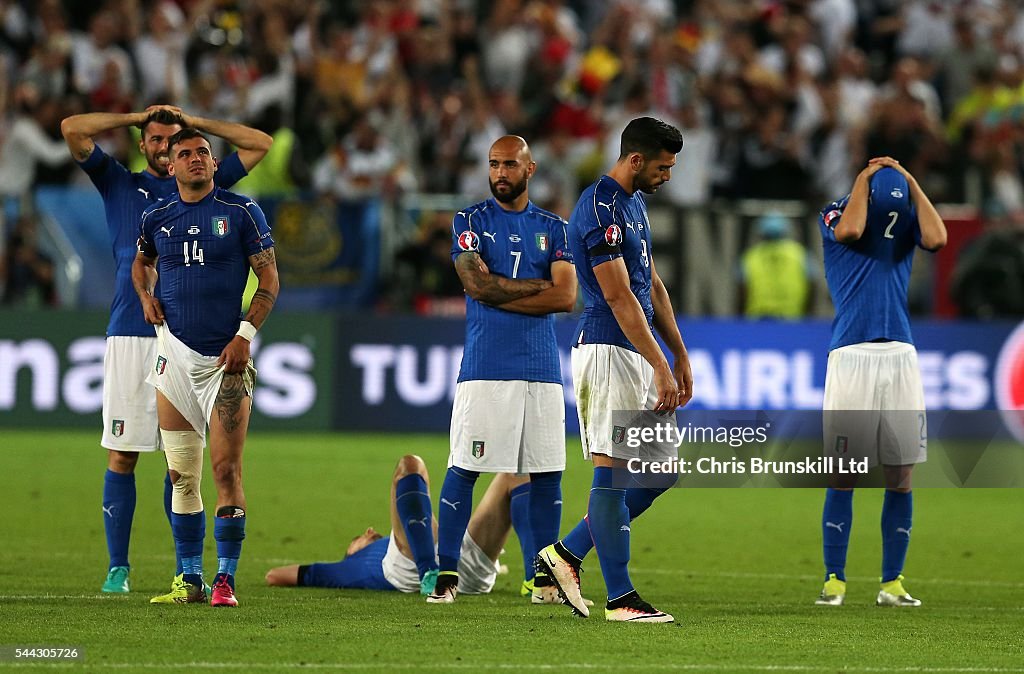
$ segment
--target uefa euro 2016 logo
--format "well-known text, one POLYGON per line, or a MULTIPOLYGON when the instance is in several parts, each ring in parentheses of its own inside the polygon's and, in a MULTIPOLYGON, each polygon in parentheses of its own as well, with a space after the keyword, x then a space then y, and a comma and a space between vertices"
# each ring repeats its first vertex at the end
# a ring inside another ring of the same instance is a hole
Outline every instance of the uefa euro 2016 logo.
POLYGON ((461 250, 468 252, 478 251, 479 247, 479 238, 477 234, 471 230, 466 230, 459 235, 458 240, 458 245, 461 250))
POLYGON ((995 390, 996 404, 1008 429, 1019 441, 1024 442, 1024 323, 1021 323, 1011 334, 1004 344, 997 359, 995 373, 995 390))

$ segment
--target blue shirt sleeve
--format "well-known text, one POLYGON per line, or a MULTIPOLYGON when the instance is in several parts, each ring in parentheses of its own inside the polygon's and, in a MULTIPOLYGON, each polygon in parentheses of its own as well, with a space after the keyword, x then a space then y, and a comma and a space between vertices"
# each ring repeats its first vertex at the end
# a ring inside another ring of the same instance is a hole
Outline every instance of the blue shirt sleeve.
POLYGON ((86 160, 78 163, 79 167, 85 172, 102 195, 106 195, 118 180, 130 177, 130 172, 118 161, 103 151, 99 144, 94 144, 93 151, 86 160))
POLYGON ((218 164, 218 168, 214 175, 214 181, 217 186, 225 189, 229 188, 246 176, 249 175, 236 152, 231 153, 218 164))
POLYGON ((824 240, 836 242, 834 231, 840 220, 849 200, 849 194, 847 196, 837 201, 832 202, 820 212, 819 223, 822 235, 824 240))
POLYGON ((149 208, 143 214, 140 221, 139 230, 139 237, 137 243, 137 250, 148 258, 154 258, 158 256, 157 250, 154 244, 151 230, 152 228, 149 208))
POLYGON ((612 203, 603 202, 594 190, 592 207, 585 210, 578 225, 591 268, 608 261, 622 257, 621 244, 623 237, 623 219, 612 197, 608 197, 612 203))
POLYGON ((557 221, 553 221, 549 231, 552 242, 551 251, 549 255, 549 264, 560 261, 573 263, 573 258, 568 246, 566 227, 566 222, 562 220, 557 221))
POLYGON ((251 229, 245 236, 245 247, 247 256, 252 256, 275 245, 263 211, 256 202, 250 200, 245 203, 244 208, 250 218, 251 229))
POLYGON ((461 254, 465 252, 479 252, 480 248, 480 239, 479 234, 472 229, 471 222, 471 218, 464 212, 460 211, 454 216, 452 226, 452 234, 453 240, 451 252, 451 256, 453 261, 461 254))

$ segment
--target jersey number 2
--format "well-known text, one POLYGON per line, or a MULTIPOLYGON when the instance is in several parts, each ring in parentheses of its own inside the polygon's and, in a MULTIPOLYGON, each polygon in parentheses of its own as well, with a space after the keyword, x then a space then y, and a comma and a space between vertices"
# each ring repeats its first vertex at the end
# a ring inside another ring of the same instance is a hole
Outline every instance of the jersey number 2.
POLYGON ((199 248, 197 239, 192 242, 192 253, 190 259, 189 248, 189 242, 183 242, 183 246, 184 262, 186 266, 191 266, 191 262, 196 262, 201 265, 204 265, 203 249, 199 248))
POLYGON ((893 239, 894 237, 892 231, 898 219, 898 212, 892 211, 887 214, 891 217, 891 220, 885 231, 884 236, 886 238, 893 239))

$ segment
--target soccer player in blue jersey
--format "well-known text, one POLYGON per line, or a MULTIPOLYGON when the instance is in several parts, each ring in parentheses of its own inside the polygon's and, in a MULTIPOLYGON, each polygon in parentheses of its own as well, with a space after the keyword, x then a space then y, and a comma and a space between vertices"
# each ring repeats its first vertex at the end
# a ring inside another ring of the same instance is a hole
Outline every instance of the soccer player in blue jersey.
MULTIPOLYGON (((144 381, 155 357, 156 341, 153 327, 147 324, 131 282, 131 265, 137 252, 138 226, 143 209, 176 192, 175 180, 168 175, 167 138, 185 126, 196 127, 223 138, 240 149, 223 160, 215 177, 219 186, 230 187, 262 159, 269 149, 273 139, 259 131, 239 124, 190 116, 171 106, 155 106, 139 113, 89 113, 66 118, 60 126, 71 153, 101 193, 115 261, 116 277, 104 358, 103 427, 101 446, 109 450, 102 505, 109 558, 108 574, 101 590, 118 593, 129 592, 129 542, 136 500, 135 469, 140 453, 160 450, 155 391, 144 381), (93 140, 97 135, 128 126, 141 126, 140 152, 146 157, 147 169, 134 174, 109 155, 93 140)), ((170 520, 171 483, 167 478, 164 492, 165 510, 170 520)), ((180 559, 174 583, 180 585, 180 559)))
POLYGON ((632 120, 622 133, 619 159, 609 172, 582 193, 570 218, 569 242, 586 305, 577 329, 572 354, 572 368, 584 456, 595 464, 587 515, 564 539, 539 551, 539 567, 553 578, 564 598, 578 615, 590 615, 580 593, 579 572, 583 558, 595 546, 608 591, 605 616, 608 621, 671 622, 674 617, 652 607, 638 595, 629 577, 630 521, 647 509, 668 486, 636 483, 624 477, 628 460, 638 454, 623 442, 624 427, 616 424, 615 411, 637 412, 639 417, 672 413, 692 397, 692 377, 687 352, 665 287, 657 273, 651 251, 651 230, 645 194, 652 194, 669 179, 684 140, 677 129, 657 119, 645 117, 632 120), (673 355, 674 365, 670 365, 655 338, 656 329, 673 355))
MULTIPOLYGON (((437 577, 437 566, 435 540, 437 521, 432 515, 429 491, 429 475, 425 464, 417 455, 406 455, 399 460, 391 480, 390 535, 382 536, 371 527, 352 540, 343 559, 337 562, 277 567, 267 573, 266 580, 269 585, 381 590, 428 594, 433 590, 437 577)), ((497 562, 512 526, 521 538, 529 538, 529 532, 521 529, 529 526, 528 518, 516 513, 516 501, 529 496, 530 484, 526 476, 498 474, 488 487, 480 504, 474 511, 463 539, 459 563, 460 591, 467 594, 482 594, 491 592, 498 572, 497 562)), ((524 550, 524 563, 532 566, 535 553, 524 550)))
MULTIPOLYGON (((493 143, 488 155, 491 198, 461 210, 454 216, 452 258, 467 295, 466 339, 451 419, 449 467, 440 493, 438 546, 439 575, 434 592, 427 597, 429 603, 452 603, 458 592, 460 547, 471 515, 473 487, 481 472, 529 473, 531 477, 529 512, 536 550, 557 540, 561 514, 561 476, 565 463, 564 404, 559 356, 554 335, 554 313, 572 310, 576 295, 576 279, 566 243, 565 220, 532 204, 528 195, 528 182, 536 168, 525 140, 517 136, 504 136, 493 143)), ((542 601, 544 580, 535 578, 537 601, 542 601)))
MULTIPOLYGON (((826 278, 835 308, 824 393, 824 450, 827 455, 868 457, 870 465, 883 465, 886 490, 881 514, 882 546, 881 587, 875 602, 880 606, 914 607, 922 604, 904 589, 902 572, 912 529, 911 475, 914 464, 926 460, 927 436, 923 388, 910 329, 907 292, 915 248, 936 251, 945 245, 948 233, 940 216, 913 176, 891 157, 873 158, 857 177, 850 194, 826 207, 820 216, 826 278)), ((816 604, 843 605, 846 592, 845 564, 852 523, 855 476, 834 476, 826 495, 822 519, 825 583, 816 604)))
POLYGON ((272 309, 280 288, 272 237, 261 208, 249 198, 220 189, 213 183, 216 166, 209 141, 195 128, 185 128, 168 139, 169 171, 178 184, 178 193, 146 209, 141 220, 137 255, 132 266, 132 280, 148 324, 157 326, 157 353, 146 381, 156 387, 160 433, 172 484, 172 532, 183 569, 184 594, 175 591, 153 599, 154 603, 190 603, 206 601, 202 570, 205 518, 200 489, 204 440, 209 428, 210 457, 217 494, 214 534, 219 564, 212 588, 211 606, 237 606, 234 581, 245 532, 246 502, 242 484, 242 454, 248 427, 255 373, 250 356, 250 343, 272 309), (244 320, 240 318, 242 298, 250 267, 259 281, 244 320), (154 296, 153 277, 160 278, 154 296))

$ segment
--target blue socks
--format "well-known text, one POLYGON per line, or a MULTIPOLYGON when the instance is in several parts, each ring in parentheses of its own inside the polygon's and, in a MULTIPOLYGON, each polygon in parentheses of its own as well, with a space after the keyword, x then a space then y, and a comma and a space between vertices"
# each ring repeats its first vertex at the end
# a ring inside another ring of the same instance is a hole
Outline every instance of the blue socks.
POLYGON ((421 579, 427 571, 437 568, 432 522, 432 515, 430 499, 426 483, 422 476, 414 473, 403 477, 397 481, 395 488, 396 509, 421 579))
POLYGON ((218 559, 218 576, 226 575, 228 583, 234 588, 234 578, 244 539, 246 518, 244 509, 237 506, 229 505, 218 508, 216 517, 214 521, 214 536, 216 543, 218 559))
POLYGON ((103 509, 106 538, 111 568, 118 566, 129 566, 128 557, 131 530, 136 502, 136 490, 134 473, 122 474, 107 469, 104 480, 103 509))
MULTIPOLYGON (((172 503, 173 487, 169 473, 165 472, 164 491, 164 508, 168 521, 172 529, 172 541, 173 539, 172 503)), ((175 545, 176 568, 175 575, 179 575, 183 573, 181 558, 178 554, 175 545)))
POLYGON ((181 561, 185 581, 197 585, 202 582, 202 564, 203 544, 205 536, 205 512, 201 511, 197 513, 184 515, 172 512, 171 520, 177 555, 181 561))
POLYGON ((625 500, 626 489, 612 487, 614 474, 612 467, 595 467, 592 487, 589 500, 588 517, 591 533, 598 555, 603 575, 605 579, 609 600, 614 600, 634 589, 628 574, 628 564, 630 556, 630 538, 629 513, 625 500))
POLYGON ((882 582, 888 582, 896 579, 902 572, 910 540, 913 506, 912 492, 902 492, 886 490, 884 498, 881 516, 882 546, 882 582))
POLYGON ((827 488, 822 517, 823 551, 824 561, 826 569, 825 580, 828 580, 829 574, 835 574, 838 580, 845 581, 845 567, 853 515, 853 490, 840 490, 827 488))
POLYGON ((534 544, 534 538, 530 515, 530 499, 531 483, 524 483, 514 488, 510 493, 510 514, 512 526, 519 540, 524 564, 524 580, 529 581, 534 577, 535 573, 534 557, 540 548, 534 544))
POLYGON ((439 569, 441 573, 457 573, 462 543, 472 511, 473 488, 480 473, 452 466, 447 471, 440 494, 439 509, 438 549, 439 569))
POLYGON ((538 551, 557 541, 560 527, 562 506, 561 481, 562 474, 560 470, 555 472, 535 473, 530 475, 529 518, 533 535, 533 550, 529 558, 531 562, 538 551))
MULTIPOLYGON (((655 499, 666 491, 670 487, 648 487, 632 486, 626 489, 625 500, 631 522, 638 517, 650 507, 655 499)), ((593 547, 593 541, 587 519, 585 518, 562 539, 563 546, 581 562, 593 547)))

